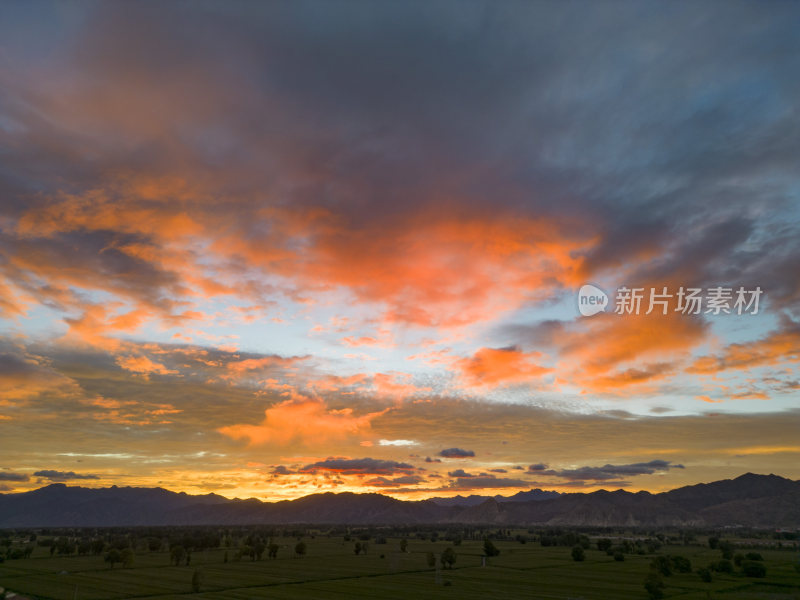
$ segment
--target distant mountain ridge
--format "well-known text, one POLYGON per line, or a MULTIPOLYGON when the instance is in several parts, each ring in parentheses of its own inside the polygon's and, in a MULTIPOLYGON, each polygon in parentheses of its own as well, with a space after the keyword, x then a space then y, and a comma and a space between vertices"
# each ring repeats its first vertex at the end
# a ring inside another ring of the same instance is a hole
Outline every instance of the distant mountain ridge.
POLYGON ((472 506, 480 504, 493 497, 498 502, 505 502, 534 501, 547 499, 557 497, 562 494, 555 491, 545 491, 537 488, 527 491, 523 491, 508 497, 500 495, 491 496, 477 495, 463 496, 459 495, 452 497, 436 497, 429 499, 441 506, 472 506))
POLYGON ((465 524, 547 526, 742 526, 763 528, 800 527, 800 482, 774 475, 760 475, 749 473, 733 479, 689 486, 657 494, 619 490, 564 494, 536 489, 506 497, 475 496, 406 501, 378 494, 334 493, 316 494, 289 501, 263 502, 256 499, 229 499, 215 494, 191 495, 155 488, 112 487, 95 489, 54 484, 29 492, 0 495, 0 528, 45 527, 180 525, 319 524, 375 525, 380 524, 465 524))

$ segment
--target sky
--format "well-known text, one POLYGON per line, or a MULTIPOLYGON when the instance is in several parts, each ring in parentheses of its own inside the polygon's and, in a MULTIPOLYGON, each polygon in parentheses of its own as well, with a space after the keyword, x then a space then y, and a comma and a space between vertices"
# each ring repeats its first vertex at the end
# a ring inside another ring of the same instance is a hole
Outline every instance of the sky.
POLYGON ((621 488, 654 492, 756 472, 800 479, 800 36, 800 5, 788 2, 180 2, 11 2, 0 4, 0 492, 21 492, 52 483, 88 486, 160 486, 171 490, 276 500, 329 491, 379 492, 403 499, 475 494, 505 494, 535 488, 574 492, 621 488))

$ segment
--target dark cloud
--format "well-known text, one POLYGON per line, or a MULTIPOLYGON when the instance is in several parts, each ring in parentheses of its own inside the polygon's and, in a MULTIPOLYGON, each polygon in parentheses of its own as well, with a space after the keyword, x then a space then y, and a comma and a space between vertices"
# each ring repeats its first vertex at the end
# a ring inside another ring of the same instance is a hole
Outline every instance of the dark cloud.
MULTIPOLYGON (((9 9, 2 32, 15 62, 2 88, 14 91, 3 100, 11 122, 20 124, 3 135, 16 152, 5 154, 1 177, 12 216, 61 187, 94 191, 103 175, 123 167, 139 172, 201 176, 216 195, 273 189, 292 190, 291 202, 335 208, 343 223, 375 233, 398 212, 413 211, 445 197, 462 197, 466 208, 512 210, 520 214, 586 215, 599 242, 584 254, 587 276, 652 255, 664 257, 641 272, 707 281, 727 275, 733 267, 769 282, 782 302, 797 301, 797 243, 796 228, 771 217, 766 207, 787 206, 798 156, 798 128, 789 107, 796 105, 799 91, 791 76, 797 69, 796 8, 787 2, 768 14, 742 2, 721 15, 709 8, 653 4, 646 14, 627 5, 585 7, 584 3, 464 4, 346 3, 270 4, 260 8, 214 4, 195 7, 141 3, 104 3, 84 9, 85 18, 36 22, 24 8, 9 9), (59 82, 47 77, 17 77, 31 68, 32 39, 49 39, 52 72, 70 73, 66 107, 87 106, 85 115, 45 99, 59 97, 59 82), (26 37, 19 38, 17 22, 25 23, 26 37), (101 99, 95 99, 97 82, 103 82, 101 99)), ((146 236, 134 239, 112 223, 104 230, 81 227, 35 242, 38 257, 59 268, 67 256, 79 256, 84 280, 171 312, 163 298, 180 290, 180 277, 160 264, 118 250, 132 240, 157 251, 159 242, 146 236)), ((253 204, 244 204, 230 224, 246 240, 263 240, 253 204)), ((6 236, 5 256, 27 256, 31 242, 6 236)), ((17 270, 8 276, 29 290, 36 281, 17 270)))
POLYGON ((29 481, 30 477, 26 474, 9 472, 7 471, 0 471, 0 481, 5 481, 24 482, 29 481))
POLYGON ((452 472, 448 472, 448 476, 458 478, 470 478, 477 476, 466 472, 462 469, 458 469, 452 472))
POLYGON ((425 460, 426 463, 440 463, 442 462, 441 459, 437 458, 426 457, 425 460))
POLYGON ((459 448, 449 448, 443 450, 439 452, 439 456, 446 458, 465 458, 474 457, 475 455, 474 451, 470 450, 466 450, 459 448))
POLYGON ((530 484, 526 481, 517 479, 507 478, 483 477, 469 477, 467 478, 458 478, 451 482, 447 487, 450 489, 470 489, 493 488, 529 488, 530 484))
POLYGON ((385 460, 369 458, 363 458, 359 459, 329 459, 304 466, 300 471, 302 472, 331 471, 346 474, 361 474, 392 475, 396 473, 409 473, 417 470, 412 465, 391 460, 385 460))
POLYGON ((499 468, 497 469, 490 469, 489 471, 492 473, 505 473, 509 472, 505 469, 499 468))
POLYGON ((82 474, 69 471, 68 472, 53 470, 41 470, 33 473, 33 476, 52 481, 61 482, 72 480, 92 480, 99 479, 98 475, 90 474, 82 474))
MULTIPOLYGON (((580 480, 573 480, 571 481, 559 482, 558 487, 583 488, 592 488, 597 487, 598 484, 580 480)), ((623 480, 603 480, 603 488, 623 488, 631 486, 631 482, 623 480)), ((544 485, 553 485, 551 484, 541 484, 544 485)))
POLYGON ((379 487, 392 487, 408 485, 415 485, 424 481, 423 477, 415 475, 408 475, 406 476, 402 476, 390 479, 385 477, 377 477, 373 479, 365 481, 364 484, 379 487))
POLYGON ((548 467, 549 466, 543 463, 535 463, 537 464, 533 464, 529 465, 528 470, 531 471, 543 471, 547 469, 548 467))
POLYGON ((666 471, 677 468, 682 470, 684 466, 680 464, 673 464, 669 461, 659 460, 654 460, 646 463, 636 463, 624 465, 615 465, 607 464, 601 467, 582 467, 574 469, 540 471, 541 473, 569 480, 578 481, 586 480, 599 481, 614 480, 622 476, 632 476, 652 474, 658 471, 666 471))
POLYGON ((271 472, 272 475, 280 476, 281 475, 289 475, 295 472, 283 465, 277 465, 271 472))

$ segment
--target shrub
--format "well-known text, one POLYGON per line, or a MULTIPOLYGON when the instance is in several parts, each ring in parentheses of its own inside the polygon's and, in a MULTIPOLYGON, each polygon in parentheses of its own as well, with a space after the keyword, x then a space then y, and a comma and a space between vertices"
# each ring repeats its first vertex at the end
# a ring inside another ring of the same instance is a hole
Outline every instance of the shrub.
POLYGON ((585 558, 585 552, 582 546, 578 545, 574 547, 571 552, 571 555, 574 561, 583 561, 585 558))
POLYGON ((712 581, 712 574, 710 569, 706 568, 700 568, 697 572, 702 581, 709 583, 712 581))
POLYGON ((625 560, 625 557, 623 553, 618 551, 619 552, 615 552, 613 556, 615 561, 621 562, 625 560))

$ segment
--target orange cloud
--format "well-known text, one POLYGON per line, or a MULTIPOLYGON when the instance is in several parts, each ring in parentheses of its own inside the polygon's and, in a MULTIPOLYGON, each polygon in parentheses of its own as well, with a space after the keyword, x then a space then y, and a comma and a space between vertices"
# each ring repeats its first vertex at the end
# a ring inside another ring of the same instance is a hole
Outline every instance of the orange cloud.
POLYGON ((161 363, 154 362, 146 356, 121 356, 117 357, 116 362, 119 366, 128 371, 142 375, 147 379, 150 374, 170 375, 179 373, 178 371, 169 369, 161 363))
POLYGON ((558 286, 574 284, 581 261, 576 251, 587 246, 587 240, 567 233, 566 223, 542 218, 509 217, 501 214, 467 214, 444 208, 425 210, 391 222, 374 223, 372 228, 352 229, 332 219, 315 237, 296 275, 301 284, 325 282, 329 285, 346 287, 361 301, 383 303, 387 308, 384 317, 387 321, 426 326, 455 326, 494 319, 504 312, 516 308, 534 292, 538 298, 558 286))
POLYGON ((800 323, 784 318, 780 329, 772 332, 763 338, 747 343, 736 343, 728 345, 719 356, 706 356, 698 358, 692 365, 687 368, 687 372, 698 374, 712 374, 730 369, 736 369, 745 370, 766 365, 773 365, 785 362, 800 362, 800 323))
POLYGON ((330 440, 338 440, 365 433, 370 429, 371 421, 383 414, 389 409, 357 416, 351 408, 337 410, 328 408, 324 401, 297 395, 291 399, 272 406, 265 410, 265 418, 260 425, 238 424, 219 428, 217 431, 235 440, 247 440, 249 446, 269 444, 284 445, 297 441, 308 444, 315 444, 330 440))
POLYGON ((309 387, 319 392, 334 391, 338 391, 355 386, 364 382, 368 379, 368 375, 363 373, 360 373, 348 376, 327 375, 313 380, 309 382, 309 387))
POLYGON ((706 395, 696 396, 697 399, 707 403, 720 403, 724 401, 720 399, 715 400, 706 395))
POLYGON ((620 391, 627 387, 643 385, 668 376, 673 372, 675 362, 681 360, 691 348, 701 343, 705 338, 708 326, 704 321, 680 314, 620 315, 613 313, 602 313, 567 324, 558 324, 550 333, 550 341, 557 350, 559 358, 558 378, 578 385, 587 391, 604 392, 620 391))
POLYGON ((273 355, 259 358, 251 358, 235 361, 228 362, 225 366, 227 372, 221 376, 221 379, 230 381, 237 380, 250 373, 262 372, 273 368, 286 369, 294 366, 309 357, 284 357, 273 355))
POLYGON ((537 379, 553 370, 540 365, 532 361, 542 358, 542 354, 538 352, 526 353, 515 347, 507 348, 481 348, 471 357, 459 360, 455 364, 471 385, 494 385, 518 383, 537 379))
POLYGON ((91 415, 95 420, 108 422, 116 424, 142 426, 157 424, 167 424, 172 422, 163 417, 184 412, 168 403, 155 404, 131 400, 123 401, 99 396, 97 397, 80 401, 84 404, 102 409, 95 412, 91 415))
POLYGON ((379 396, 391 398, 398 400, 423 392, 427 392, 431 391, 431 387, 421 387, 417 386, 411 382, 412 378, 411 374, 401 373, 377 373, 372 378, 372 386, 379 396))
MULTIPOLYGON (((387 221, 378 214, 359 224, 329 210, 305 204, 271 205, 245 197, 228 198, 232 209, 221 212, 214 189, 224 181, 194 181, 190 177, 114 172, 97 179, 94 188, 79 194, 56 193, 21 215, 10 234, 16 236, 3 269, 10 290, 34 290, 30 300, 43 302, 45 294, 58 295, 58 303, 68 314, 83 313, 66 318, 71 333, 86 343, 112 349, 111 336, 154 321, 168 327, 181 327, 185 321, 209 319, 193 306, 198 301, 231 294, 263 308, 265 299, 283 295, 298 303, 316 300, 318 295, 343 289, 383 322, 452 328, 497 319, 529 300, 542 298, 562 287, 576 284, 582 263, 581 252, 597 241, 580 232, 583 226, 571 218, 532 217, 471 209, 433 197, 428 205, 387 221), (98 290, 112 295, 114 308, 88 306, 77 290, 98 290), (83 254, 67 262, 65 249, 77 245, 83 254), (114 312, 125 305, 125 314, 114 312)), ((350 335, 342 343, 353 346, 393 346, 390 336, 350 335)), ((8 300, 5 312, 18 315, 22 309, 14 294, 2 295, 8 300)), ((251 308, 240 310, 239 319, 254 320, 251 308)))
POLYGON ((81 392, 78 384, 72 379, 52 369, 44 358, 19 350, 18 353, 10 354, 0 353, 0 406, 6 406, 47 393, 62 395, 73 396, 81 392))

